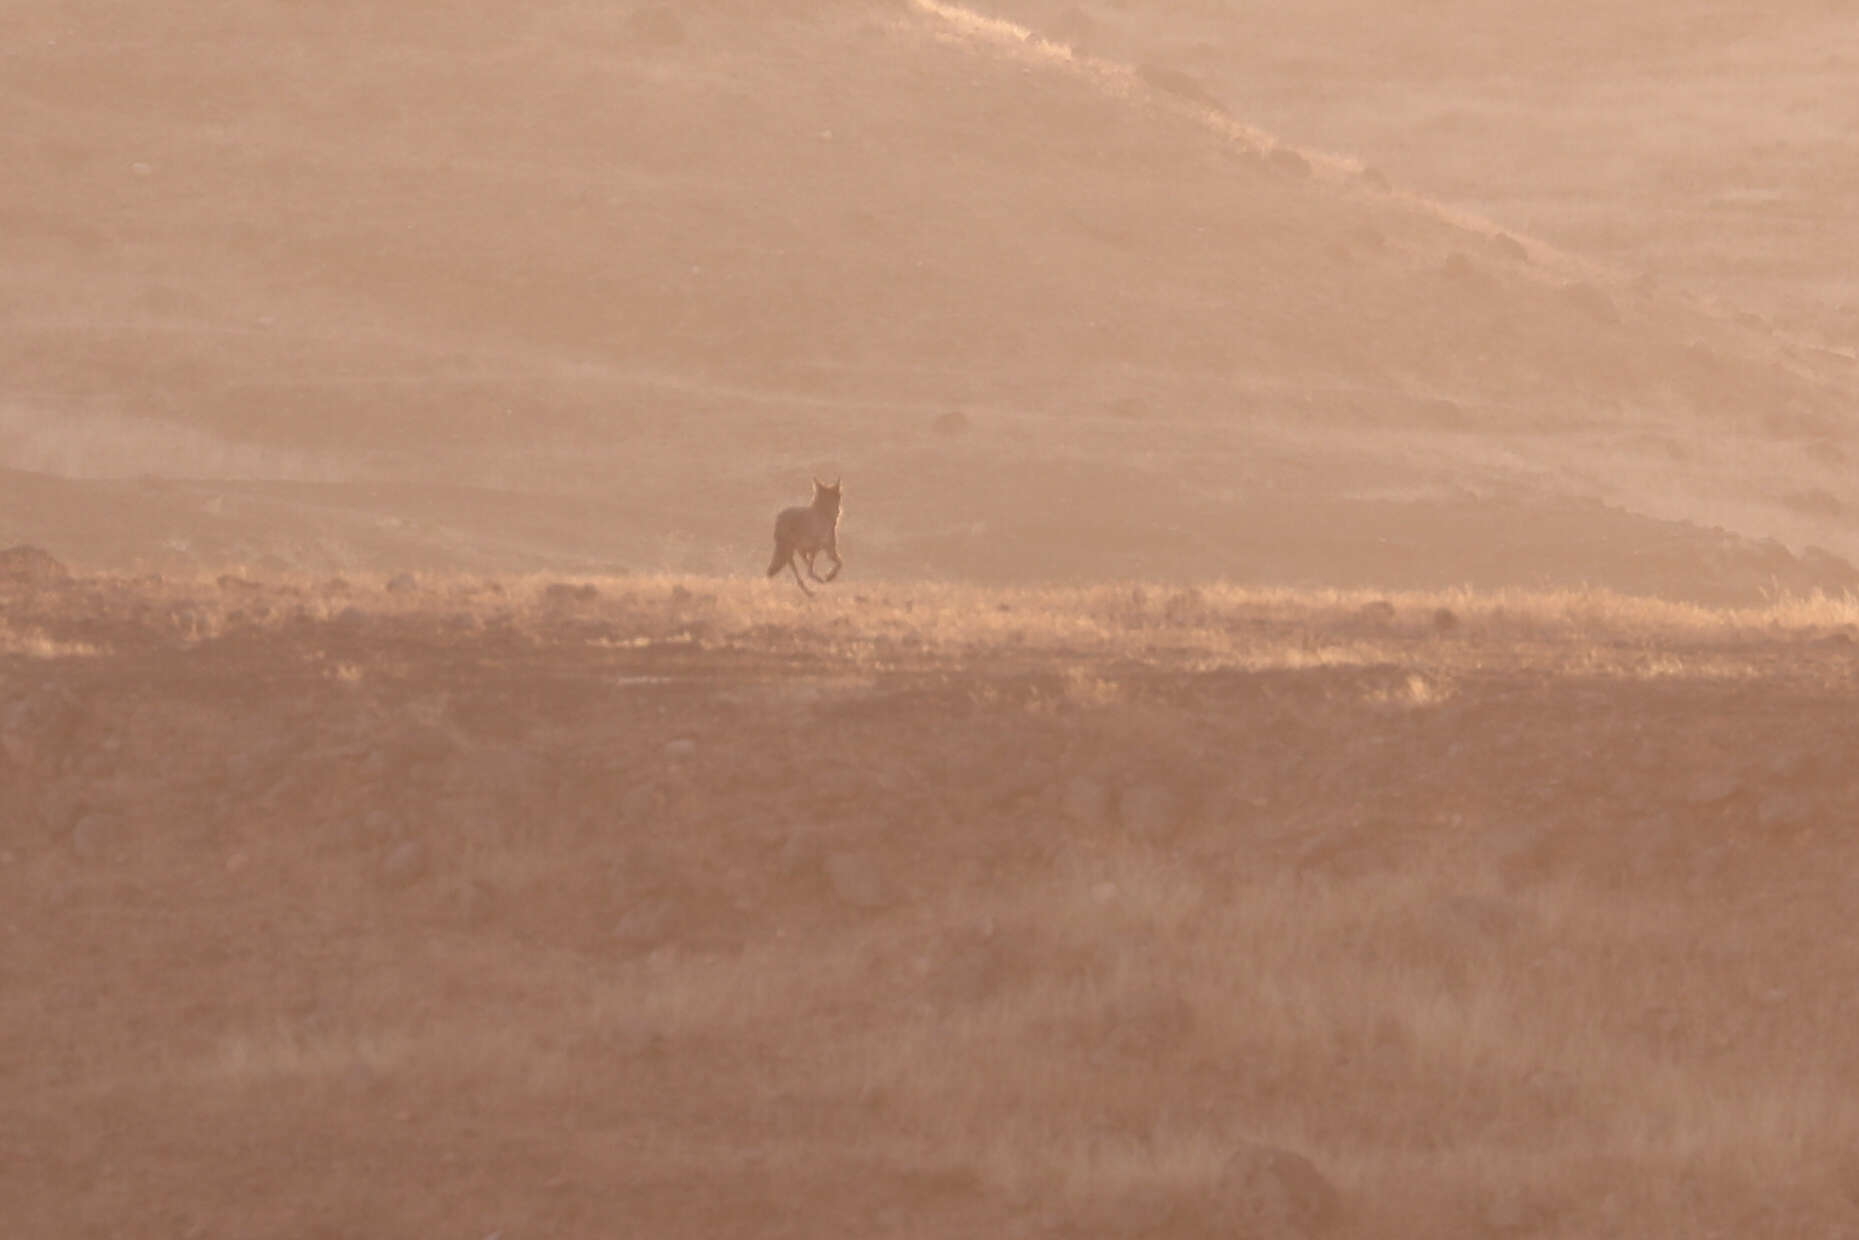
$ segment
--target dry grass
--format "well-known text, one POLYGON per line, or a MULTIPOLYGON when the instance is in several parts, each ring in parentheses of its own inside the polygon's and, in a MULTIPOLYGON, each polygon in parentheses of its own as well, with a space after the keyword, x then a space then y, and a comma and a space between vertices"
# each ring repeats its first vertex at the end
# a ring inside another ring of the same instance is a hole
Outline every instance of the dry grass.
POLYGON ((1796 1234, 1858 1222, 1843 1188, 1859 1131, 1850 988, 1859 966, 1843 939, 1850 678, 1842 646, 1807 640, 1854 623, 1853 602, 1813 598, 1724 613, 1597 594, 1375 596, 1208 587, 1049 591, 879 584, 804 598, 763 581, 433 578, 420 582, 78 583, 12 597, 12 613, 55 636, 5 654, 16 709, 72 745, 8 746, 14 835, 0 867, 0 893, 41 934, 22 942, 0 1021, 28 1145, 27 1219, 45 1229, 159 1200, 210 1234, 288 1234, 310 1222, 407 1234, 523 1226, 592 1236, 620 1216, 665 1236, 769 1226, 921 1234, 1214 1234, 1233 1152, 1257 1141, 1307 1155, 1347 1202, 1344 1235, 1468 1234, 1526 1226, 1542 1236, 1796 1234), (877 899, 838 892, 826 856, 876 871, 877 899), (138 1176, 134 1198, 72 1175, 91 1158, 138 1176), (315 1177, 340 1186, 322 1206, 267 1213, 315 1177), (362 1165, 319 1152, 325 1140, 377 1153, 362 1165), (425 851, 400 878, 387 860, 408 841, 425 851), (83 1134, 104 1114, 165 1119, 83 1134), (100 635, 80 658, 59 626, 100 635), (450 1185, 442 1199, 408 1198, 410 1183, 450 1185))

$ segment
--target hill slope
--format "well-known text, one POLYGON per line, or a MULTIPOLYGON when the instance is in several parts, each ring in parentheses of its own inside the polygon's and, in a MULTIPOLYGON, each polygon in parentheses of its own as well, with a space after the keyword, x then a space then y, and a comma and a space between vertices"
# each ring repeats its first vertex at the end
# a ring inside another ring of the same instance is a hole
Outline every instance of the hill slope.
POLYGON ((35 4, 12 12, 14 123, 0 145, 21 175, 0 190, 6 236, 0 462, 43 476, 0 507, 7 528, 90 564, 253 563, 325 571, 425 562, 485 568, 605 566, 755 572, 769 509, 799 493, 811 468, 846 472, 854 565, 864 576, 1224 577, 1385 585, 1598 583, 1707 597, 1741 597, 1764 584, 1845 584, 1847 571, 1672 520, 1852 550, 1828 453, 1846 444, 1852 380, 1831 361, 1397 193, 1331 161, 1308 161, 1201 105, 1184 79, 1099 64, 940 5, 858 4, 614 10, 566 3, 474 12, 220 4, 156 21, 35 4))

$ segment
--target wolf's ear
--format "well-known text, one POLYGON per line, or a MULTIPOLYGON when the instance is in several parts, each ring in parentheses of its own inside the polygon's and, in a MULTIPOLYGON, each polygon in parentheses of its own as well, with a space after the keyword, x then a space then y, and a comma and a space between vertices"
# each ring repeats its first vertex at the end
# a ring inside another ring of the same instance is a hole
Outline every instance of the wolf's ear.
POLYGON ((826 489, 825 485, 820 480, 817 475, 812 477, 813 485, 818 489, 826 489))
POLYGON ((836 491, 840 490, 842 479, 841 477, 836 477, 835 480, 830 489, 836 491))

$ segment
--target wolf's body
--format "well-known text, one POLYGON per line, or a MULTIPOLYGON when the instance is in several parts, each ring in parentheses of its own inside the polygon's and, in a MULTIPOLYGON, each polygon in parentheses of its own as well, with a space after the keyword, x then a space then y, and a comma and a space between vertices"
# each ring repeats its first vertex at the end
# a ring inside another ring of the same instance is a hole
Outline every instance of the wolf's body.
POLYGON ((809 506, 787 508, 778 513, 774 529, 775 549, 767 574, 771 579, 785 567, 792 569, 797 583, 805 593, 811 593, 801 576, 796 556, 805 562, 808 575, 818 582, 831 582, 844 565, 836 547, 837 527, 841 510, 841 488, 838 481, 829 486, 815 478, 812 502, 809 506), (821 577, 814 568, 815 556, 823 550, 834 562, 827 576, 821 577))

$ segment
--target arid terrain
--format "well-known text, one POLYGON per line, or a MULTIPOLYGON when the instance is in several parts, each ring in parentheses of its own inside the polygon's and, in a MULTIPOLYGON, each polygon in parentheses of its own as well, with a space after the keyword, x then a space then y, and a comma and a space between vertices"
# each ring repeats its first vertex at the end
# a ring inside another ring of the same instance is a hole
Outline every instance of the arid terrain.
POLYGON ((654 579, 253 583, 191 585, 95 579, 8 586, 0 722, 7 832, 0 858, 0 1086, 8 1100, 0 1189, 21 1235, 202 1236, 1850 1236, 1859 1228, 1859 1046, 1855 1045, 1854 647, 1859 609, 1825 603, 1727 613, 1599 595, 1396 595, 895 586, 806 599, 739 582, 654 579))
MULTIPOLYGON (((846 476, 855 553, 869 578, 1070 583, 1229 580, 1245 584, 1443 589, 1594 587, 1745 605, 1776 591, 1844 590, 1858 581, 1859 526, 1846 498, 1859 389, 1851 339, 1779 327, 1752 312, 1774 301, 1783 250, 1826 284, 1839 270, 1824 250, 1733 211, 1737 232, 1691 230, 1684 263, 1632 260, 1632 240, 1672 214, 1634 181, 1604 182, 1608 162, 1655 163, 1661 137, 1689 133, 1676 94, 1717 100, 1718 60, 1753 39, 1794 30, 1803 60, 1818 64, 1830 39, 1799 23, 1707 26, 1699 39, 1643 65, 1632 53, 1584 70, 1643 84, 1644 126, 1607 125, 1602 103, 1578 111, 1588 142, 1545 141, 1495 109, 1486 77, 1428 76, 1496 137, 1385 129, 1401 120, 1387 96, 1428 72, 1426 56, 1376 65, 1387 49, 1451 45, 1536 81, 1568 70, 1568 56, 1534 36, 1550 10, 1431 25, 1368 5, 1315 6, 1302 29, 1336 61, 1329 76, 1285 62, 1290 36, 1247 39, 1230 6, 1156 4, 1090 8, 1102 55, 928 0, 723 0, 672 8, 551 1, 518 7, 204 0, 147 10, 38 0, 8 6, 0 187, 0 544, 31 543, 85 569, 326 574, 443 567, 473 572, 756 572, 767 517, 817 469, 846 476), (1440 163, 1514 138, 1618 243, 1602 244, 1545 206, 1543 181, 1508 180, 1519 202, 1440 163), (1764 257, 1740 283, 1722 241, 1763 237, 1764 257), (1354 126, 1336 98, 1351 88, 1385 128, 1354 126)), ((1739 134, 1806 123, 1750 100, 1739 134)), ((1554 6, 1572 30, 1586 29, 1591 5, 1554 6)))
POLYGON ((1563 1237, 1859 1237, 1859 945, 1847 931, 1859 867, 1859 539, 1853 92, 1859 20, 1809 0, 1755 10, 1714 1, 1247 5, 1206 0, 696 0, 686 4, 16 0, 0 17, 0 916, 0 1215, 19 1236, 330 1240, 366 1237, 1563 1237), (844 575, 812 597, 763 576, 775 510, 805 500, 810 475, 845 480, 844 575))

